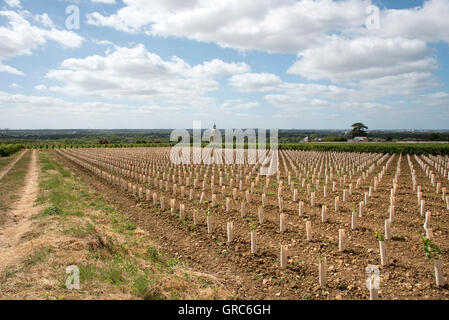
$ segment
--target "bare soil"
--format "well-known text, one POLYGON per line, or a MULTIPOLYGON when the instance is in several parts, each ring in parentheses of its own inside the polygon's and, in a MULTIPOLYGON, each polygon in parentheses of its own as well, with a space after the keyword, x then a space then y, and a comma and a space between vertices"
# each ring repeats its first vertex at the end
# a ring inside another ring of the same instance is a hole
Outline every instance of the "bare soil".
POLYGON ((93 195, 91 189, 56 165, 49 152, 39 152, 42 168, 41 172, 37 152, 33 150, 25 181, 25 185, 21 192, 22 196, 7 214, 7 221, 0 229, 0 299, 119 299, 225 299, 231 297, 230 293, 224 289, 219 279, 207 273, 201 273, 187 268, 177 260, 160 251, 150 239, 147 232, 132 224, 122 215, 111 209, 100 196, 93 195), (80 271, 80 290, 69 290, 66 286, 66 268, 73 265, 78 266, 80 271), (55 206, 56 193, 60 211, 46 213, 47 209, 55 206))
POLYGON ((2 180, 20 159, 24 156, 27 151, 28 150, 23 150, 21 153, 14 158, 0 170, 0 180, 2 180))
MULTIPOLYGON (((246 207, 250 219, 240 219, 240 201, 233 201, 233 211, 228 213, 219 207, 213 210, 216 229, 213 234, 207 234, 205 216, 201 214, 199 227, 192 227, 191 216, 194 209, 205 207, 176 195, 176 204, 182 203, 186 204, 187 223, 168 211, 163 212, 150 202, 142 201, 117 187, 112 187, 70 161, 58 155, 56 159, 101 194, 121 212, 125 213, 142 228, 148 231, 157 243, 194 269, 216 275, 238 299, 369 299, 369 293, 365 285, 367 274, 365 268, 369 265, 377 265, 380 270, 381 288, 379 292, 380 299, 449 299, 449 287, 436 287, 432 261, 426 259, 420 238, 423 234, 423 218, 419 214, 416 196, 411 187, 411 176, 406 157, 402 157, 398 191, 396 197, 396 214, 392 230, 393 239, 387 241, 389 266, 380 266, 379 245, 373 233, 383 230, 384 220, 388 218, 389 196, 399 157, 395 156, 375 194, 371 197, 363 215, 359 219, 357 229, 351 230, 351 213, 361 200, 368 186, 355 190, 346 203, 341 202, 341 210, 337 213, 333 212, 334 197, 340 195, 341 189, 325 198, 318 196, 316 206, 311 207, 305 190, 300 191, 299 198, 307 203, 306 213, 300 218, 297 212, 297 202, 291 201, 290 191, 286 181, 284 192, 284 212, 287 217, 287 232, 279 233, 279 214, 276 191, 272 189, 273 195, 268 196, 264 212, 266 223, 257 226, 258 254, 250 254, 250 229, 253 221, 257 221, 256 213, 259 199, 246 207), (320 287, 318 281, 318 255, 326 257, 329 268, 327 286, 320 287), (279 244, 288 245, 289 250, 288 268, 279 269, 279 244), (338 231, 342 227, 347 233, 347 251, 338 252, 338 231), (231 243, 226 243, 226 225, 227 221, 234 221, 235 240, 231 243), (312 241, 305 240, 305 221, 312 221, 314 237, 312 241), (327 223, 321 223, 321 205, 327 205, 329 218, 327 223)), ((449 266, 445 257, 449 256, 448 211, 416 161, 412 159, 421 186, 428 204, 428 210, 432 212, 432 224, 435 242, 443 249, 444 270, 449 266)), ((171 192, 162 191, 155 187, 144 186, 159 194, 164 194, 167 202, 172 198, 171 192)), ((199 198, 200 190, 195 190, 195 199, 199 198)), ((442 186, 449 187, 447 179, 442 186)), ((220 195, 218 202, 223 203, 220 195)))
POLYGON ((29 218, 38 213, 39 208, 34 205, 37 198, 39 189, 39 180, 40 170, 37 157, 37 151, 33 149, 31 156, 31 160, 29 164, 28 172, 25 178, 25 185, 21 192, 20 200, 15 204, 13 209, 7 213, 6 220, 0 231, 0 270, 2 270, 8 265, 20 260, 30 252, 31 248, 28 242, 21 242, 22 235, 30 231, 31 222, 29 218))

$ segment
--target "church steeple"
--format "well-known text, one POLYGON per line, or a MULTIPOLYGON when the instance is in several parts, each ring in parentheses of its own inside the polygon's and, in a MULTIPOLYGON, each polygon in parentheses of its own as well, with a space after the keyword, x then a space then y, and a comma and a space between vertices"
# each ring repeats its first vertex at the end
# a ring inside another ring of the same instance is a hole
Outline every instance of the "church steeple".
POLYGON ((214 136, 215 136, 217 131, 215 121, 214 123, 212 131, 211 129, 210 142, 213 142, 214 140, 214 136))

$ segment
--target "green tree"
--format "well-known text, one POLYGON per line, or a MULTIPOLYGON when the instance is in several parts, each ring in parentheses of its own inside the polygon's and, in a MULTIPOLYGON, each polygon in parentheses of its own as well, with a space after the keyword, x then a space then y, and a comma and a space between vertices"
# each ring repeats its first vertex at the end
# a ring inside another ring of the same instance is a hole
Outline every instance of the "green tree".
POLYGON ((429 136, 429 140, 434 141, 438 141, 443 139, 443 137, 437 133, 431 133, 429 136))
POLYGON ((367 132, 365 131, 369 128, 360 122, 356 122, 358 123, 354 123, 351 127, 353 128, 350 132, 350 137, 363 136, 363 137, 367 136, 367 132))

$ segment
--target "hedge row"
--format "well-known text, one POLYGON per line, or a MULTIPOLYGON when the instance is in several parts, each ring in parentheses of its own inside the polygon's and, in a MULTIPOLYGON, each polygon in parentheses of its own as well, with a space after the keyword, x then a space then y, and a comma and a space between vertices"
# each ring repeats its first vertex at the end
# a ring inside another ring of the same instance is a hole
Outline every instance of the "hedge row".
POLYGON ((15 153, 24 148, 24 146, 23 145, 15 144, 0 144, 0 157, 6 157, 15 153))
MULTIPOLYGON (((449 155, 449 144, 427 143, 280 143, 278 148, 282 150, 324 151, 347 152, 369 153, 400 154, 422 154, 445 155, 449 155)), ((171 147, 177 143, 159 143, 157 144, 151 143, 149 144, 72 144, 68 145, 56 144, 31 144, 26 146, 29 148, 42 148, 46 149, 57 148, 122 148, 145 147, 171 147)), ((14 145, 17 149, 14 153, 24 146, 18 145, 14 145)), ((208 143, 202 143, 204 147, 208 143)), ((246 142, 244 147, 247 147, 246 142)))
POLYGON ((401 154, 422 154, 445 155, 449 155, 449 144, 427 143, 300 143, 298 144, 280 144, 278 149, 294 150, 317 151, 355 152, 375 153, 394 154, 392 153, 401 154))

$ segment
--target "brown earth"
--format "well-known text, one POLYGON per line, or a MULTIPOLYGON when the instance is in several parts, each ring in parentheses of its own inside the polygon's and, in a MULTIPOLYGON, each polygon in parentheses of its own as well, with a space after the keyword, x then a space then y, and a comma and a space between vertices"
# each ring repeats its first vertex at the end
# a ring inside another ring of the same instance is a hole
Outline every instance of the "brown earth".
MULTIPOLYGON (((39 187, 38 189, 40 170, 37 157, 37 150, 32 150, 31 159, 29 165, 28 172, 25 178, 25 185, 21 192, 22 195, 11 211, 7 213, 6 220, 0 231, 0 270, 13 263, 22 259, 33 249, 29 242, 20 242, 23 235, 30 231, 31 222, 30 218, 39 212, 39 208, 34 205, 38 195, 39 187)), ((23 153, 19 156, 23 157, 23 153)))
POLYGON ((14 166, 24 155, 27 151, 28 150, 23 150, 23 151, 7 164, 1 169, 0 174, 0 180, 2 180, 14 166))
MULTIPOLYGON (((411 187, 411 176, 406 157, 402 157, 398 191, 396 197, 396 213, 392 229, 393 239, 387 241, 389 266, 380 266, 379 247, 374 232, 383 230, 384 219, 388 219, 389 193, 399 157, 395 156, 382 181, 359 220, 357 230, 351 230, 351 214, 354 205, 363 200, 363 194, 367 186, 355 191, 347 203, 342 203, 340 213, 333 212, 333 198, 342 192, 329 192, 328 198, 318 197, 316 207, 310 207, 306 191, 300 189, 299 198, 307 203, 305 216, 299 217, 297 213, 297 203, 289 200, 292 196, 285 196, 284 212, 287 217, 287 232, 279 233, 279 212, 274 189, 267 197, 267 205, 264 210, 265 224, 257 226, 258 254, 250 254, 250 230, 252 221, 256 221, 257 204, 246 205, 249 219, 240 218, 239 201, 233 201, 233 212, 227 213, 222 209, 213 209, 216 231, 211 235, 206 232, 205 216, 201 214, 199 226, 193 227, 191 223, 191 212, 201 206, 176 196, 177 203, 185 203, 189 222, 182 221, 169 211, 163 212, 158 208, 119 189, 106 184, 58 154, 57 160, 91 186, 121 212, 125 213, 141 227, 149 232, 158 244, 194 269, 213 274, 224 282, 227 288, 235 293, 237 299, 366 299, 370 296, 365 284, 367 277, 365 269, 368 265, 376 265, 380 268, 381 286, 378 296, 382 299, 449 299, 449 286, 441 287, 435 285, 432 262, 425 258, 420 238, 423 233, 423 218, 419 214, 416 196, 411 187), (327 287, 320 287, 318 281, 318 255, 325 256, 329 267, 327 287), (289 245, 289 261, 287 269, 279 269, 279 244, 289 245), (338 231, 341 227, 345 229, 347 236, 347 251, 338 252, 338 231), (226 221, 234 221, 235 242, 226 243, 226 221), (305 221, 312 221, 314 238, 310 242, 305 240, 305 221), (321 208, 324 204, 328 206, 328 223, 321 223, 321 208)), ((432 224, 435 242, 442 248, 444 266, 447 271, 448 265, 444 257, 448 257, 449 251, 447 210, 417 162, 412 160, 429 209, 432 213, 432 224)), ((169 192, 165 194, 166 200, 172 198, 169 192)), ((160 190, 154 187, 150 189, 160 194, 160 190)), ((199 198, 199 191, 195 190, 195 199, 199 198)), ((448 187, 448 182, 444 181, 442 185, 448 187)), ((285 190, 283 194, 289 194, 289 190, 285 190)))
POLYGON ((55 169, 40 168, 37 151, 32 151, 24 187, 20 191, 22 195, 8 212, 6 222, 0 229, 0 299, 176 299, 224 299, 232 297, 215 276, 189 269, 159 250, 150 239, 147 232, 139 228, 123 229, 123 225, 129 226, 128 221, 121 215, 105 207, 107 214, 90 206, 87 199, 95 203, 103 203, 103 199, 92 194, 90 189, 71 176, 64 175, 60 168, 56 168, 49 159, 49 152, 45 153, 42 163, 55 169), (50 190, 45 187, 49 180, 64 182, 56 187, 60 197, 74 196, 66 207, 61 207, 67 212, 63 215, 46 214, 44 208, 52 208, 50 190), (69 290, 65 287, 66 267, 71 265, 78 265, 81 271, 81 290, 69 290), (80 213, 72 212, 77 208, 84 208, 80 213), (121 270, 120 267, 131 267, 131 270, 121 270), (151 248, 151 256, 147 253, 151 248))

